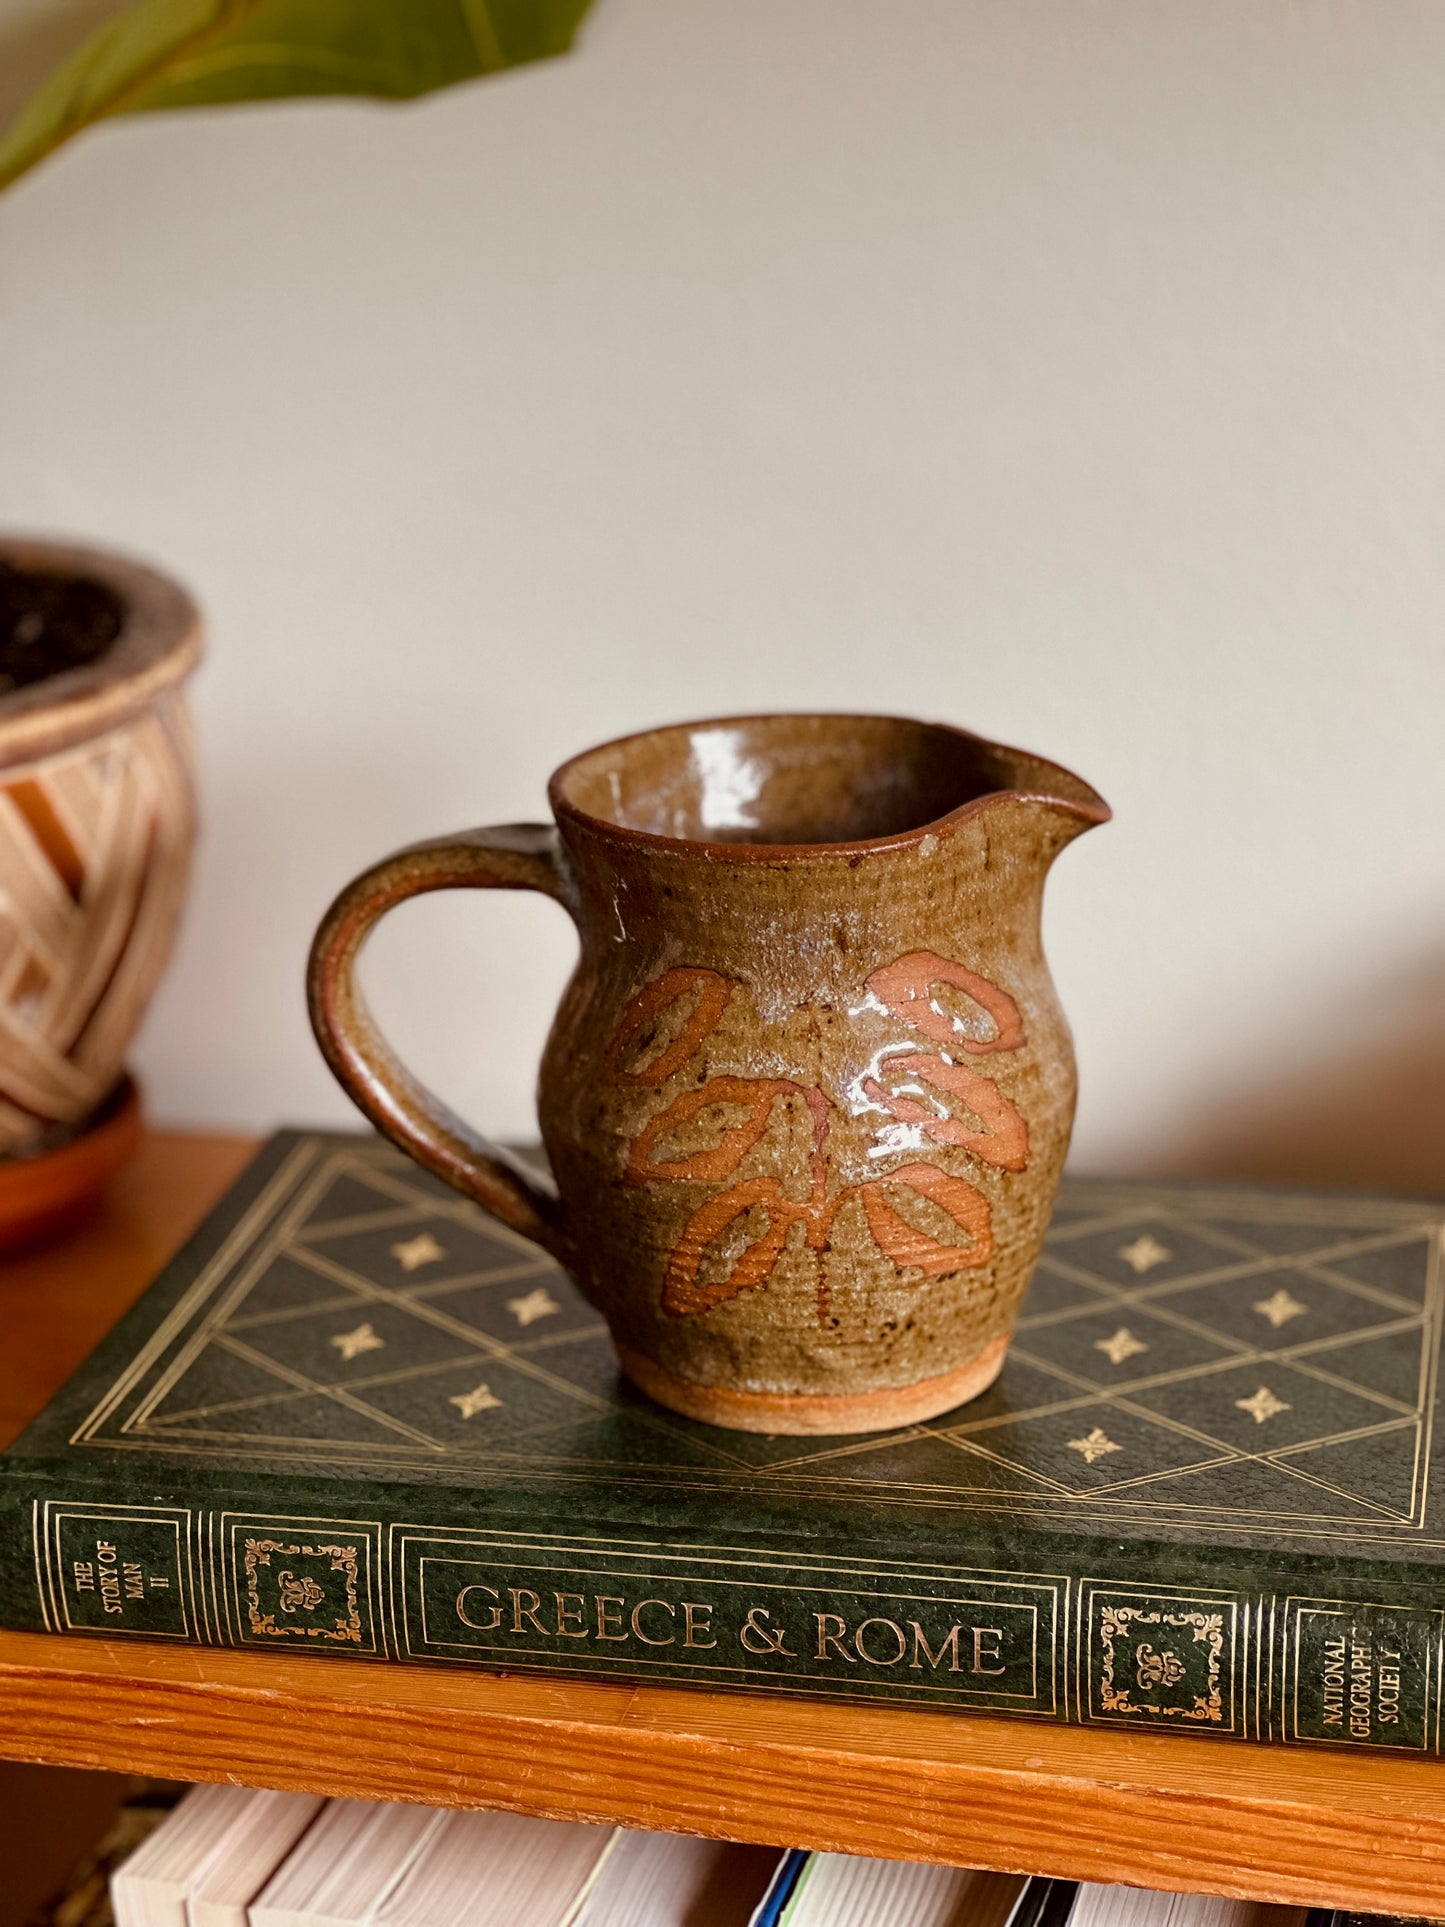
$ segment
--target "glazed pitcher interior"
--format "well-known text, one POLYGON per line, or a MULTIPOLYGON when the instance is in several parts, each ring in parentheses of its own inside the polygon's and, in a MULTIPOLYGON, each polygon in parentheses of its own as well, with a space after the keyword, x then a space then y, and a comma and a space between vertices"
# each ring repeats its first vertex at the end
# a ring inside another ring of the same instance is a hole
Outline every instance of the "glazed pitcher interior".
POLYGON ((768 715, 656 730, 590 751, 566 764, 553 782, 553 801, 620 829, 682 841, 819 846, 889 838, 922 828, 985 796, 1039 788, 1092 808, 1098 801, 1087 785, 1038 759, 944 727, 887 717, 768 715))

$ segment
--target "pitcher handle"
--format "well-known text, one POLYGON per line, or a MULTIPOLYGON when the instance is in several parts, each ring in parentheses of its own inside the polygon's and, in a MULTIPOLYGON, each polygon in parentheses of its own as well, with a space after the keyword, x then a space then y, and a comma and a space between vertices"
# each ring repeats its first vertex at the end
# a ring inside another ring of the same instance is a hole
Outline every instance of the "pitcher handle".
POLYGON ((307 977, 309 1013, 316 1037, 334 1076, 370 1121, 419 1163, 509 1226, 564 1262, 570 1244, 557 1191, 550 1177, 529 1172, 516 1157, 477 1133, 411 1075, 392 1050, 373 1021, 356 980, 357 959, 372 929, 387 912, 409 898, 446 888, 533 889, 574 910, 574 886, 555 826, 528 824, 476 829, 406 847, 377 863, 345 887, 322 919, 311 948, 307 977))

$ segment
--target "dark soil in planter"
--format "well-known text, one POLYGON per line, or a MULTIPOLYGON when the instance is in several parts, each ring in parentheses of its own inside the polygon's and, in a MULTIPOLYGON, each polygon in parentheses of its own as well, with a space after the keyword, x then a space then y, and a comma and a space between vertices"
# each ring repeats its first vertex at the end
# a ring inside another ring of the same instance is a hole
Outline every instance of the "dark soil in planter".
POLYGON ((123 604, 108 588, 81 578, 24 569, 0 561, 0 696, 97 660, 120 633, 124 617, 123 604))

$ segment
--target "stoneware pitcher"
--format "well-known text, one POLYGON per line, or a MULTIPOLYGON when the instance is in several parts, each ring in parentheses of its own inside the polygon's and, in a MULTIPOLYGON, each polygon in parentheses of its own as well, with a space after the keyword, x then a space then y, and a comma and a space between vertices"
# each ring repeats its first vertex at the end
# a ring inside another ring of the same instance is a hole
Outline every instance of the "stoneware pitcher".
POLYGON ((664 1406, 719 1425, 771 1433, 849 1434, 919 1422, 974 1397, 995 1379, 1039 1250, 1069 1138, 1076 1084, 1071 1043, 1040 945, 1041 891, 1055 855, 1110 811, 1090 786, 1060 767, 951 727, 869 715, 768 715, 659 728, 593 749, 564 764, 549 785, 556 825, 472 830, 397 852, 349 885, 328 912, 313 946, 309 980, 312 1020, 332 1070, 368 1117, 421 1163, 558 1258, 607 1319, 626 1375, 664 1406), (354 977, 358 953, 376 920, 403 899, 448 887, 531 888, 556 898, 576 921, 581 953, 542 1058, 538 1113, 555 1182, 534 1175, 456 1118, 399 1065, 369 1018, 354 977))

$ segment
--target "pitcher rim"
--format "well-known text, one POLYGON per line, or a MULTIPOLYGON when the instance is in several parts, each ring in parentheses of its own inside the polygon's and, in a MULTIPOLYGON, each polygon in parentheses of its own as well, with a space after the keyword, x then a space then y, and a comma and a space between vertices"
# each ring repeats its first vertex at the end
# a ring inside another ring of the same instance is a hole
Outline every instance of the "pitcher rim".
POLYGON ((1085 829, 1111 821, 1112 808, 1087 781, 1059 763, 952 724, 890 712, 815 710, 747 712, 662 724, 613 737, 574 754, 557 767, 548 781, 547 797, 557 823, 573 823, 622 845, 694 856, 712 862, 791 862, 845 858, 907 850, 931 836, 951 835, 965 823, 1004 800, 1051 805, 1077 818, 1085 829), (599 755, 659 734, 735 727, 779 720, 888 723, 937 730, 1004 755, 1021 758, 1078 786, 1090 800, 1046 788, 1008 788, 988 791, 914 828, 877 837, 827 842, 775 843, 676 837, 623 825, 585 810, 565 795, 564 785, 579 765, 599 755))

